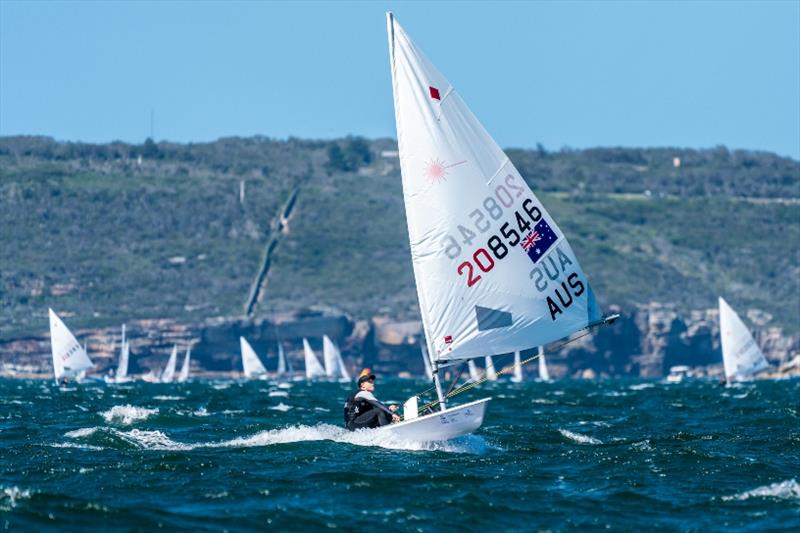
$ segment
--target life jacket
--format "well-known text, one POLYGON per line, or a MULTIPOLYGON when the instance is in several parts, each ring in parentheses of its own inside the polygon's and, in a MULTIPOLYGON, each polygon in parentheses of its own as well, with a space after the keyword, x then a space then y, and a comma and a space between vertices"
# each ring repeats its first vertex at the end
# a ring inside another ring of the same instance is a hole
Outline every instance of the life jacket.
POLYGON ((344 419, 345 427, 351 430, 355 429, 354 424, 356 418, 360 415, 373 408, 371 404, 365 400, 355 398, 360 391, 359 389, 349 395, 344 405, 344 419))

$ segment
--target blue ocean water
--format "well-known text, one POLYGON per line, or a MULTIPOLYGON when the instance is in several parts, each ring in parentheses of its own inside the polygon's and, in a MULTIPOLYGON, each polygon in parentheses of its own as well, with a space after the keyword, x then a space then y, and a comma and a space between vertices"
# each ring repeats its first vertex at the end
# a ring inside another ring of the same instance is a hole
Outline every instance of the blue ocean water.
MULTIPOLYGON (((459 402, 492 395, 484 425, 475 435, 440 444, 394 442, 373 432, 348 432, 341 429, 342 406, 349 384, 296 382, 286 389, 273 382, 194 382, 171 385, 136 383, 120 385, 87 384, 61 389, 46 381, 0 380, 0 525, 13 530, 83 530, 91 526, 114 530, 179 529, 202 530, 300 530, 329 528, 433 531, 611 529, 738 530, 800 530, 800 381, 758 382, 726 388, 704 380, 673 385, 633 380, 532 382, 518 385, 502 382, 487 384, 459 398, 459 402)), ((400 401, 427 386, 421 381, 383 380, 376 391, 381 399, 400 401)))

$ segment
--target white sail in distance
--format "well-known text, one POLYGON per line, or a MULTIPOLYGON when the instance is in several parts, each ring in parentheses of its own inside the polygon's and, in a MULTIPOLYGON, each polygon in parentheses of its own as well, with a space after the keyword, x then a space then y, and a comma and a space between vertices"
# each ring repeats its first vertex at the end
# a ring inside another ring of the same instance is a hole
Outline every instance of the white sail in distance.
POLYGON ((126 327, 123 323, 122 328, 121 342, 118 366, 115 375, 115 380, 124 380, 127 378, 129 362, 129 357, 130 347, 126 337, 126 327))
POLYGON ((161 375, 160 381, 163 383, 171 383, 174 379, 175 372, 176 368, 177 358, 177 345, 174 345, 171 353, 167 363, 161 375))
POLYGON ((538 350, 539 355, 538 362, 539 378, 543 381, 549 381, 551 380, 548 369, 545 354, 542 346, 540 346, 538 350))
POLYGON ((337 349, 333 343, 327 335, 323 335, 323 357, 326 376, 329 378, 334 378, 338 377, 339 371, 339 367, 337 357, 337 349))
POLYGON ((512 377, 511 381, 515 383, 521 383, 523 380, 523 376, 521 362, 521 354, 518 349, 514 354, 514 368, 512 377))
POLYGON ((49 321, 51 340, 51 348, 54 371, 54 376, 57 381, 65 377, 70 378, 75 378, 82 372, 94 366, 84 349, 64 323, 53 310, 49 308, 49 321))
POLYGON ((719 300, 721 345, 722 349, 725 377, 727 382, 746 380, 755 374, 767 369, 769 365, 761 350, 750 332, 737 314, 721 296, 719 300))
POLYGON ((245 378, 251 378, 260 375, 266 374, 266 370, 263 364, 250 344, 244 337, 240 337, 240 346, 242 361, 243 371, 245 378))
POLYGON ((278 346, 278 360, 277 375, 282 376, 291 371, 289 367, 287 359, 283 348, 281 343, 279 341, 278 346))
POLYGON ((494 367, 493 360, 491 356, 485 356, 485 367, 486 379, 489 381, 496 381, 498 378, 496 371, 494 367))
POLYGON ((303 341, 306 377, 309 379, 317 379, 326 376, 326 371, 319 362, 316 356, 310 346, 306 338, 304 338, 303 341))
POLYGON ((325 335, 323 339, 324 345, 324 349, 328 349, 333 352, 336 363, 339 378, 348 381, 351 379, 350 375, 345 366, 341 352, 337 345, 325 335))
POLYGON ((502 354, 566 337, 602 318, 591 288, 563 232, 500 148, 478 122, 454 88, 414 44, 392 15, 388 15, 390 57, 402 180, 414 274, 425 332, 435 361, 467 359, 487 354, 502 354))
POLYGON ((189 379, 190 366, 191 348, 187 347, 181 369, 178 376, 177 381, 181 383, 185 382, 189 379))
POLYGON ((470 378, 470 380, 474 382, 479 380, 480 378, 477 368, 474 362, 475 361, 471 359, 467 361, 468 367, 468 371, 470 378))

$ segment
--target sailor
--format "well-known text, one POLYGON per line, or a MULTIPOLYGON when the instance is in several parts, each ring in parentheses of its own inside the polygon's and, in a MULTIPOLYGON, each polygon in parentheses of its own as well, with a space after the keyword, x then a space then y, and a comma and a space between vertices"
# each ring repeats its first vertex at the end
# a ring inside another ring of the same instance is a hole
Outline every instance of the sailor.
POLYGON ((380 402, 374 395, 376 376, 366 367, 359 375, 358 382, 358 390, 349 396, 344 406, 344 418, 346 428, 351 431, 364 428, 374 428, 392 423, 400 422, 400 417, 394 413, 397 409, 396 405, 387 406, 380 402))

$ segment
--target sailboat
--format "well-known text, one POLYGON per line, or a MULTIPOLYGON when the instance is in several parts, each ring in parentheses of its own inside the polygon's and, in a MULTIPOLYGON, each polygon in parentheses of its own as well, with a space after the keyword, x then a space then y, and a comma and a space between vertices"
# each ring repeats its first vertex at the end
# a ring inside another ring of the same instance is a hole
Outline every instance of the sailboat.
POLYGON ((278 363, 276 375, 278 377, 283 377, 293 372, 292 368, 291 363, 286 356, 282 345, 279 341, 278 346, 278 363))
POLYGON ((485 367, 486 379, 489 381, 497 381, 498 377, 494 365, 493 360, 491 356, 485 356, 485 367))
POLYGON ((613 320, 602 318, 590 285, 563 233, 500 148, 479 123, 454 88, 411 40, 391 13, 386 14, 400 165, 413 269, 440 412, 418 416, 414 396, 406 404, 403 422, 381 428, 403 439, 430 441, 447 439, 474 431, 482 424, 489 397, 448 409, 440 377, 441 369, 484 355, 504 354, 565 338, 580 330, 613 320))
POLYGON ((51 347, 55 382, 59 382, 64 379, 76 379, 83 373, 94 366, 87 354, 85 348, 80 345, 75 337, 60 318, 52 309, 48 309, 51 340, 51 347))
POLYGON ((262 362, 257 355, 255 351, 249 343, 244 337, 240 337, 240 347, 242 360, 243 372, 245 378, 249 379, 261 377, 266 377, 267 372, 262 362))
POLYGON ((181 369, 178 376, 177 381, 180 383, 186 382, 188 380, 190 371, 190 365, 191 349, 188 345, 186 351, 184 358, 181 369))
POLYGON ((130 382, 128 375, 129 357, 130 348, 129 343, 126 337, 126 325, 123 323, 121 330, 120 352, 118 358, 118 364, 113 376, 109 375, 104 378, 104 381, 109 384, 130 382))
POLYGON ((306 379, 318 379, 326 376, 326 371, 320 363, 310 346, 306 338, 304 338, 303 341, 306 379))
POLYGON ((333 379, 350 380, 350 376, 344 365, 340 350, 335 344, 327 335, 323 335, 323 358, 325 366, 325 373, 328 378, 333 379))
POLYGON ((470 377, 470 381, 476 382, 479 381, 480 377, 476 366, 474 360, 471 359, 467 361, 468 367, 468 372, 470 377))
POLYGON ((551 379, 548 369, 544 351, 542 346, 539 346, 538 351, 539 356, 538 361, 539 379, 542 381, 550 381, 551 379))
POLYGON ((521 362, 521 353, 519 349, 514 352, 514 368, 512 377, 511 381, 515 383, 521 383, 523 380, 523 376, 521 362))
POLYGON ((176 368, 177 358, 177 345, 174 345, 166 366, 165 367, 161 375, 160 380, 161 383, 173 383, 176 368))
POLYGON ((756 374, 769 368, 769 364, 750 332, 737 314, 721 296, 719 300, 720 322, 720 331, 725 377, 727 384, 736 381, 745 381, 750 379, 756 374))

